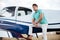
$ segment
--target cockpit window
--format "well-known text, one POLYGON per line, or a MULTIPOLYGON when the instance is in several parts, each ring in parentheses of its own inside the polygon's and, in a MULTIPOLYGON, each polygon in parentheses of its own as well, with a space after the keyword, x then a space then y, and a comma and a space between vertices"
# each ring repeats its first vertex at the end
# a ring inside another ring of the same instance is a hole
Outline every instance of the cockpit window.
POLYGON ((32 11, 25 10, 25 15, 28 15, 32 13, 32 11))
POLYGON ((15 11, 15 7, 6 7, 2 9, 0 15, 0 17, 10 17, 14 16, 15 11))
POLYGON ((18 16, 24 16, 25 15, 25 11, 21 10, 19 11, 18 12, 18 16))
MULTIPOLYGON (((26 14, 22 13, 24 15, 28 15, 32 13, 32 10, 27 8, 21 7, 20 8, 19 6, 18 11, 24 11, 25 13, 26 14)), ((22 16, 22 15, 21 14, 21 16, 22 16)))
MULTIPOLYGON (((15 10, 16 6, 11 6, 13 7, 7 7, 3 8, 0 14, 0 17, 11 17, 15 16, 15 10)), ((27 8, 21 7, 19 7, 17 12, 18 16, 22 16, 26 15, 31 14, 32 10, 27 8)))
POLYGON ((18 16, 23 16, 31 14, 33 12, 26 10, 19 10, 18 12, 18 16))

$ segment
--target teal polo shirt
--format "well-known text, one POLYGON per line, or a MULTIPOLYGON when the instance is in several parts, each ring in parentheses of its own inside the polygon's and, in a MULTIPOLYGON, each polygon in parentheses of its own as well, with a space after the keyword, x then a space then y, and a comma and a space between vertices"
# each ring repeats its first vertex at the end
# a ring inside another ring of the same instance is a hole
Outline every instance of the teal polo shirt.
MULTIPOLYGON (((33 15, 33 17, 35 20, 37 22, 40 16, 40 14, 45 14, 41 11, 43 10, 41 10, 40 9, 36 11, 33 15)), ((42 20, 41 19, 40 24, 48 24, 47 19, 46 20, 45 15, 42 20)))

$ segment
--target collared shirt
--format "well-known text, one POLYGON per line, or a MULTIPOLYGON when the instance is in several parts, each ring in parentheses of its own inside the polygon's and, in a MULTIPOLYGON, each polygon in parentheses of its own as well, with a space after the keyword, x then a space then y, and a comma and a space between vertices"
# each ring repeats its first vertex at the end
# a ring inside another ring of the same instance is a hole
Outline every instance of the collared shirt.
MULTIPOLYGON (((40 14, 45 14, 41 11, 43 10, 41 10, 40 9, 36 11, 33 15, 33 18, 35 19, 36 23, 40 17, 40 14)), ((42 19, 40 22, 40 24, 47 24, 48 23, 46 18, 45 17, 44 15, 42 19)))

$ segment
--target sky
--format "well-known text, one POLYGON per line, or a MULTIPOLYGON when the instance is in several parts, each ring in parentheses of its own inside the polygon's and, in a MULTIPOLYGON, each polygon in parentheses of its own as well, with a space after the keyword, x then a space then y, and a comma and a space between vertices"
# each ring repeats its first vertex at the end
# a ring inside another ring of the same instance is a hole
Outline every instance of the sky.
POLYGON ((47 9, 56 10, 60 10, 60 0, 22 0, 24 1, 20 0, 0 0, 0 7, 8 6, 12 6, 15 5, 27 7, 31 8, 33 6, 30 6, 34 3, 38 4, 39 8, 43 9, 47 9))

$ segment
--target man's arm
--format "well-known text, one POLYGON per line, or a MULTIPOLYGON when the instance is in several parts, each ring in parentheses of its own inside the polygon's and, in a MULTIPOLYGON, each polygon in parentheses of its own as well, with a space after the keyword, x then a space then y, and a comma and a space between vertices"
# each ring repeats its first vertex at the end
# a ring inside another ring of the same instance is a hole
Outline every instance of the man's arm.
POLYGON ((44 14, 42 13, 41 13, 39 18, 37 22, 36 23, 42 22, 41 21, 43 18, 44 14))
POLYGON ((32 24, 35 24, 35 19, 33 17, 32 22, 32 24))

